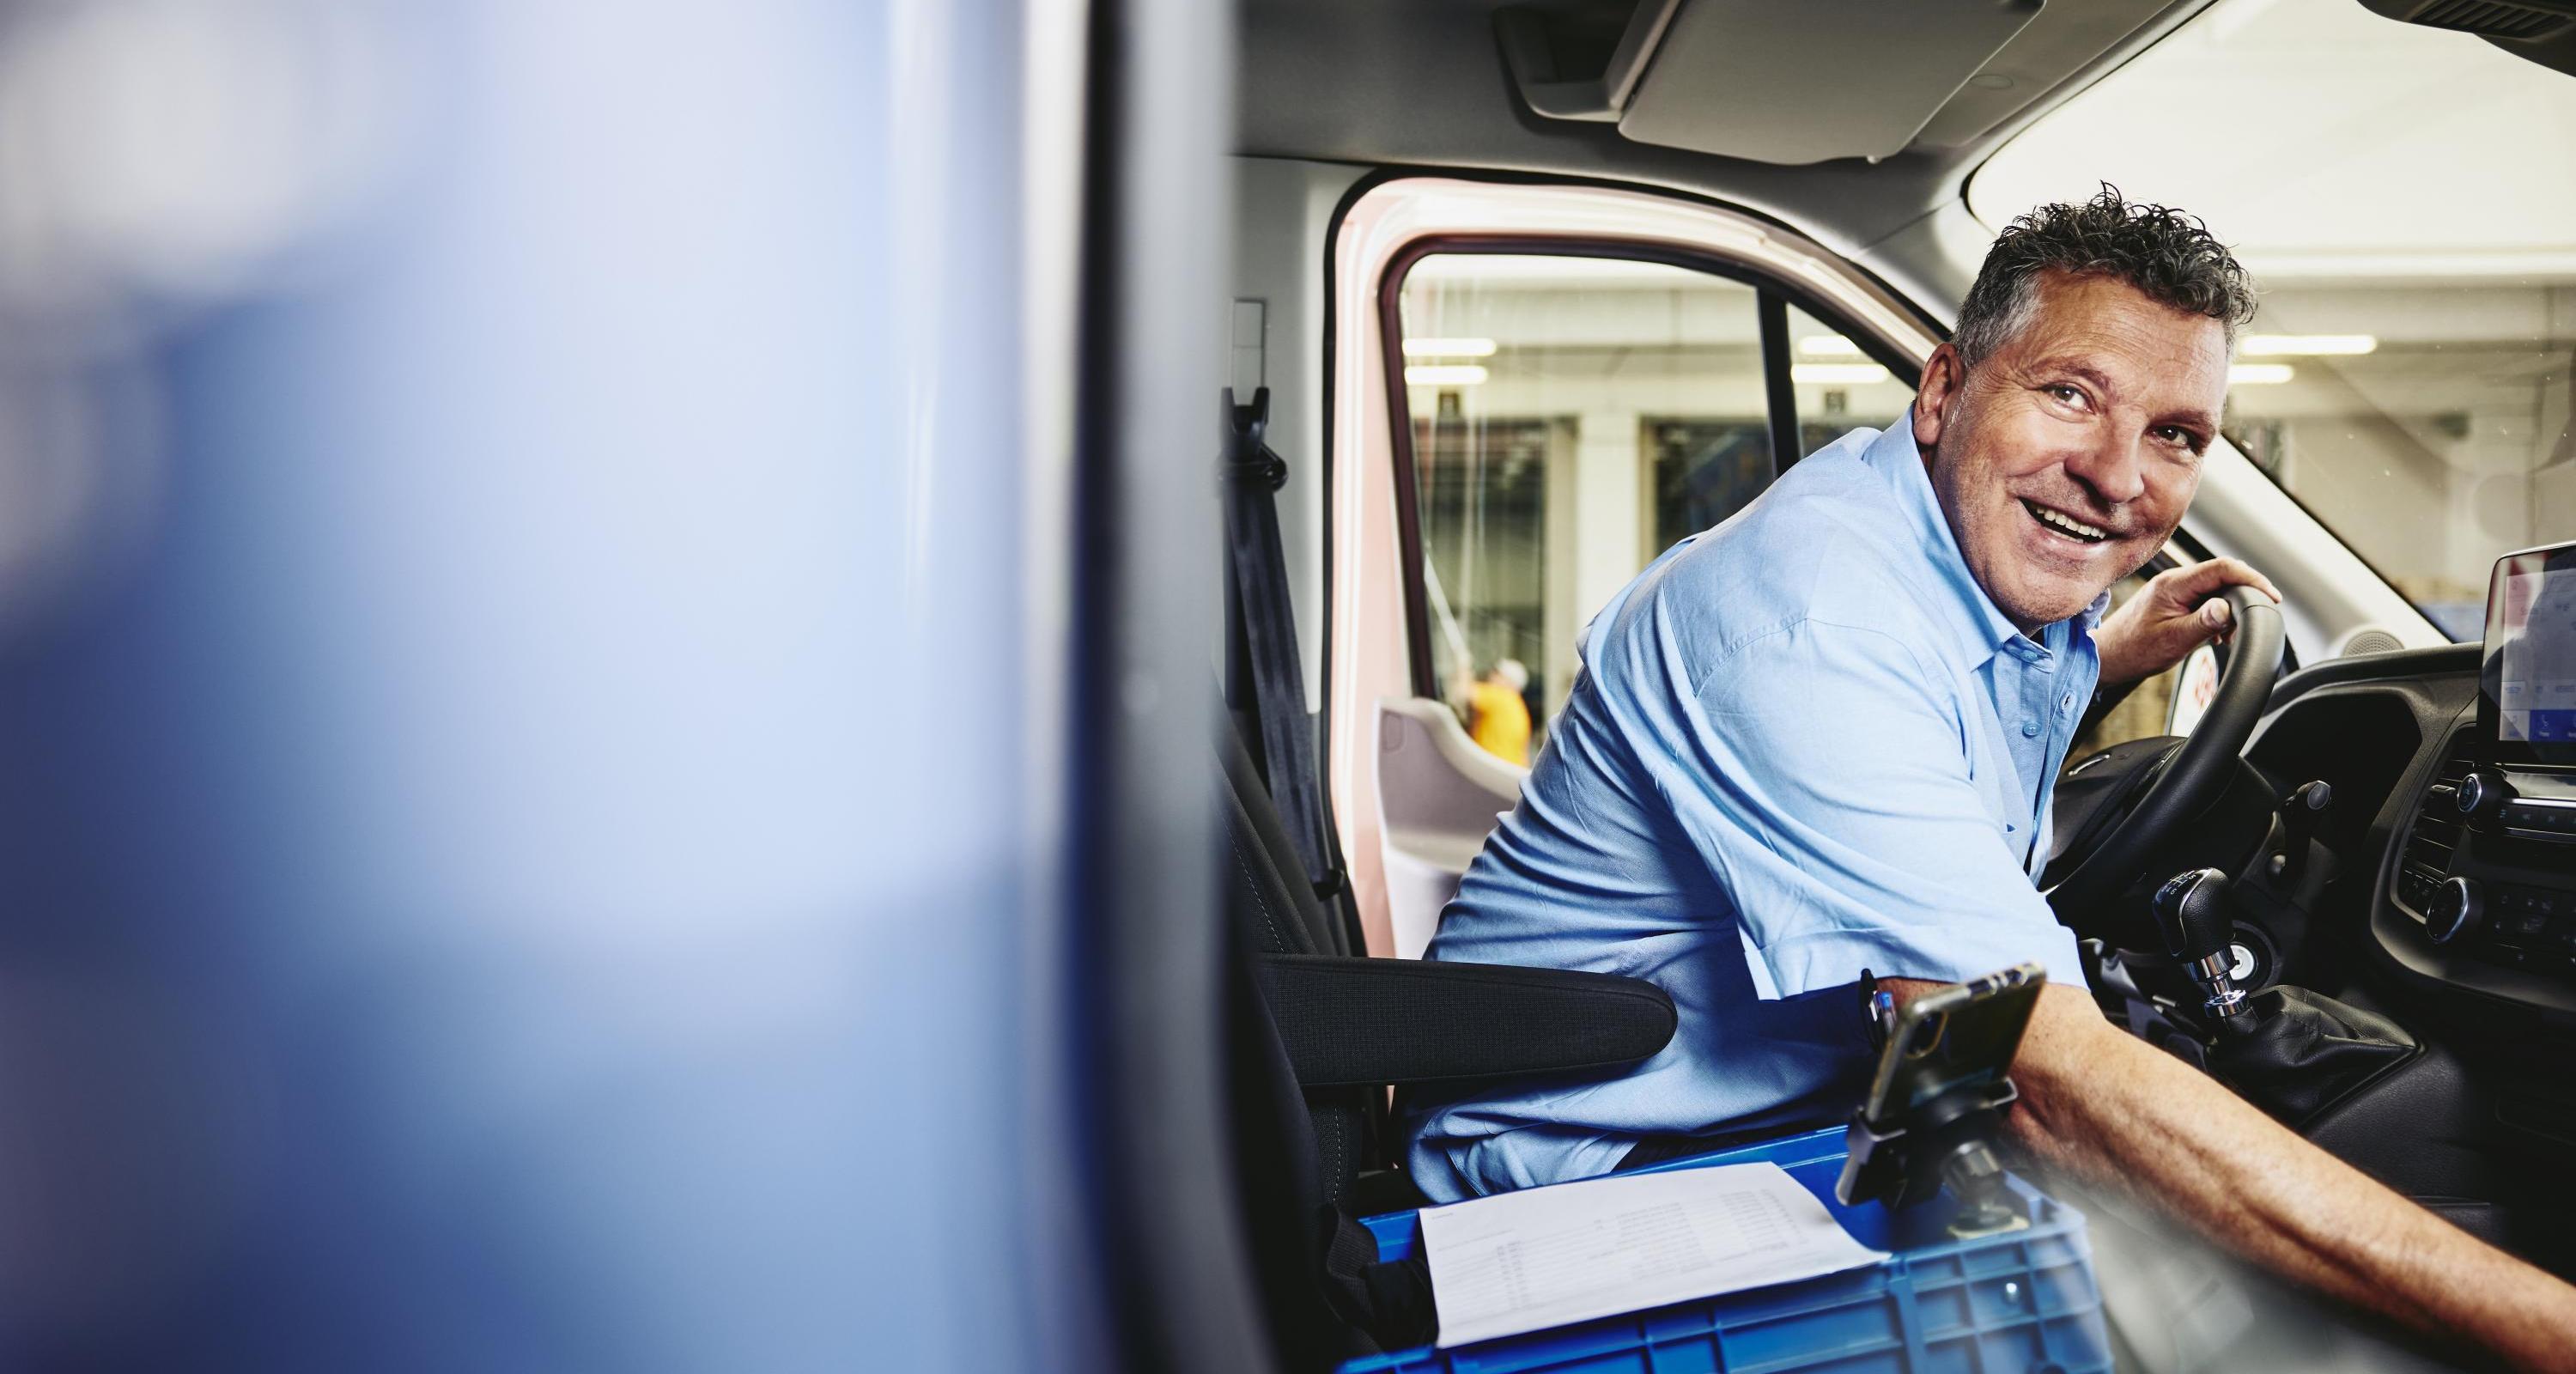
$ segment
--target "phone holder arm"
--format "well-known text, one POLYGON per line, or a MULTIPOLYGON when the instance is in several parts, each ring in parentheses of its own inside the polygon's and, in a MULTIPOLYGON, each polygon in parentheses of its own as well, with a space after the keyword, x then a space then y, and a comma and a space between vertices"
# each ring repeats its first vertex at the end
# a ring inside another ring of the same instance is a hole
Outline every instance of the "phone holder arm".
POLYGON ((1947 1184, 1962 1208, 1951 1229, 1961 1235, 1987 1234, 2026 1220, 2011 1205, 1993 1144, 2018 1093, 2008 1078, 1987 1084, 1955 1087, 1912 1109, 1897 1121, 1872 1121, 1865 1112, 1856 1112, 1846 1131, 1847 1158, 1836 1195, 1848 1205, 1878 1199, 1892 1208, 1912 1207, 1931 1200, 1947 1184))

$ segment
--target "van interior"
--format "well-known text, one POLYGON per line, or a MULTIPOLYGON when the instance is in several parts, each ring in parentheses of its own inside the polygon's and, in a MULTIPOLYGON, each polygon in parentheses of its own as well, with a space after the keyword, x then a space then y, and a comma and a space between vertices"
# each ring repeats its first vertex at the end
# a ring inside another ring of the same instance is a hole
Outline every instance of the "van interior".
MULTIPOLYGON (((2203 215, 2264 289, 2197 502, 2159 566, 2226 553, 2263 568, 2285 592, 2279 643, 2249 635, 2146 686, 2069 753, 2044 889, 2098 960, 2095 995, 2115 1022, 2198 1063, 2173 1010, 2188 991, 2148 912, 2159 883, 2203 866, 2232 875, 2239 906, 2227 953, 2246 984, 2313 989, 2357 1012, 2333 1048, 2289 1056, 2256 1103, 2331 1152, 2485 1239, 2567 1275, 2565 1153, 2576 1144, 2576 866, 2544 840, 2482 825, 2459 798, 2499 782, 2478 742, 2488 568, 2501 553, 2576 537, 2570 415, 2576 249, 2537 215, 2576 210, 2576 183, 2506 154, 2492 131, 2576 134, 2576 18, 2556 6, 2372 0, 2083 0, 1776 6, 1709 0, 1532 3, 1251 0, 1239 12, 1228 394, 1228 1041, 1244 1237, 1272 1350, 1291 1368, 1420 1343, 1418 1278, 1374 1272, 1335 1240, 1362 1213, 1421 1205, 1403 1177, 1398 1124, 1407 1094, 1496 1078, 1613 1072, 1660 1049, 1673 1015, 1650 984, 1419 961, 1450 891, 1517 789, 1574 677, 1582 621, 1659 551, 1739 510, 1790 464, 1853 427, 1896 424, 1989 240, 2016 213, 2105 183, 2203 215), (1535 738, 1493 744, 1476 728, 1501 680, 1535 738)), ((2270 1314, 2288 1300, 2213 1261, 2192 1296, 2106 1293, 2125 1364, 2185 1368, 2188 1331, 2230 1302, 2270 1314)), ((2276 1338, 2234 1330, 2229 1368, 2276 1338)))
MULTIPOLYGON (((1434 1363, 1425 1273, 1371 1244, 1365 1220, 1422 1204, 1401 1147, 1407 1105, 1496 1083, 1597 1081, 1660 1054, 1682 1022, 1668 989, 1613 974, 1425 960, 1445 903, 1549 746, 1589 618, 1663 549, 1732 517, 1837 437, 1900 423, 1991 242, 2020 213, 2111 186, 2201 216, 2261 287, 2193 507, 2158 564, 2240 557, 2283 592, 2240 636, 2130 693, 2067 756, 2043 887, 2088 948, 2105 1017, 2185 1060, 2201 1045, 2197 976, 2331 997, 2349 1016, 2241 1091, 2289 1128, 2476 1234, 2567 1275, 2576 1118, 2576 668, 2537 706, 2498 685, 2553 550, 2576 536, 2576 2, 2569 0, 1234 0, 52 0, 0 10, 0 1367, 13 1369, 1295 1371, 1434 1363), (2178 959, 2150 894, 2211 868, 2234 899, 2178 959)), ((2427 1352, 2237 1266, 2129 1199, 2033 1175, 2089 1221, 2117 1363, 2131 1369, 2419 1367, 2427 1352)), ((1788 1369, 1665 1353, 1619 1369, 1788 1369)), ((1905 1368, 1883 1343, 1842 1368, 1905 1368)))

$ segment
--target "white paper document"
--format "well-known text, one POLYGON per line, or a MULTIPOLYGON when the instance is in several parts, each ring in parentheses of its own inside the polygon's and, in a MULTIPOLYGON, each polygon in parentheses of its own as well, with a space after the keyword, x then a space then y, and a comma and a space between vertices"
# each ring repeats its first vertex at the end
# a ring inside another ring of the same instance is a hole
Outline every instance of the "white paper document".
POLYGON ((1453 1346, 1855 1268, 1887 1257, 1852 1240, 1819 1200, 1774 1163, 1755 1163, 1609 1177, 1498 1195, 1420 1212, 1422 1241, 1433 1284, 1441 1347, 1453 1346))

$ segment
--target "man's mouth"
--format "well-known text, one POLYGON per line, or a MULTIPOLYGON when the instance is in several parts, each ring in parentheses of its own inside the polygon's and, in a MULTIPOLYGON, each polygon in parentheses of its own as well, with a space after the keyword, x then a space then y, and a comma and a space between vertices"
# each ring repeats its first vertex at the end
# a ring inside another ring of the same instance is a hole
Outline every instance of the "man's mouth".
POLYGON ((2099 543, 2112 537, 2110 531, 2077 519, 2060 511, 2024 499, 2020 502, 2034 520, 2053 533, 2087 544, 2099 543))

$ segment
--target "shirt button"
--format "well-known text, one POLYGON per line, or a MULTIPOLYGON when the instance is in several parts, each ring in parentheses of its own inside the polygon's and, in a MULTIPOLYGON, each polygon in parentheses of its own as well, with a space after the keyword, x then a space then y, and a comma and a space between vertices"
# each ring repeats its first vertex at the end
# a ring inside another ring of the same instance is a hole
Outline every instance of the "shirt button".
POLYGON ((2062 709, 2072 709, 2075 703, 2075 698, 2073 694, 2069 693, 2062 698, 2061 705, 2062 709))
POLYGON ((2036 737, 2041 731, 2041 724, 2036 719, 2024 721, 2021 728, 2025 737, 2036 737))

